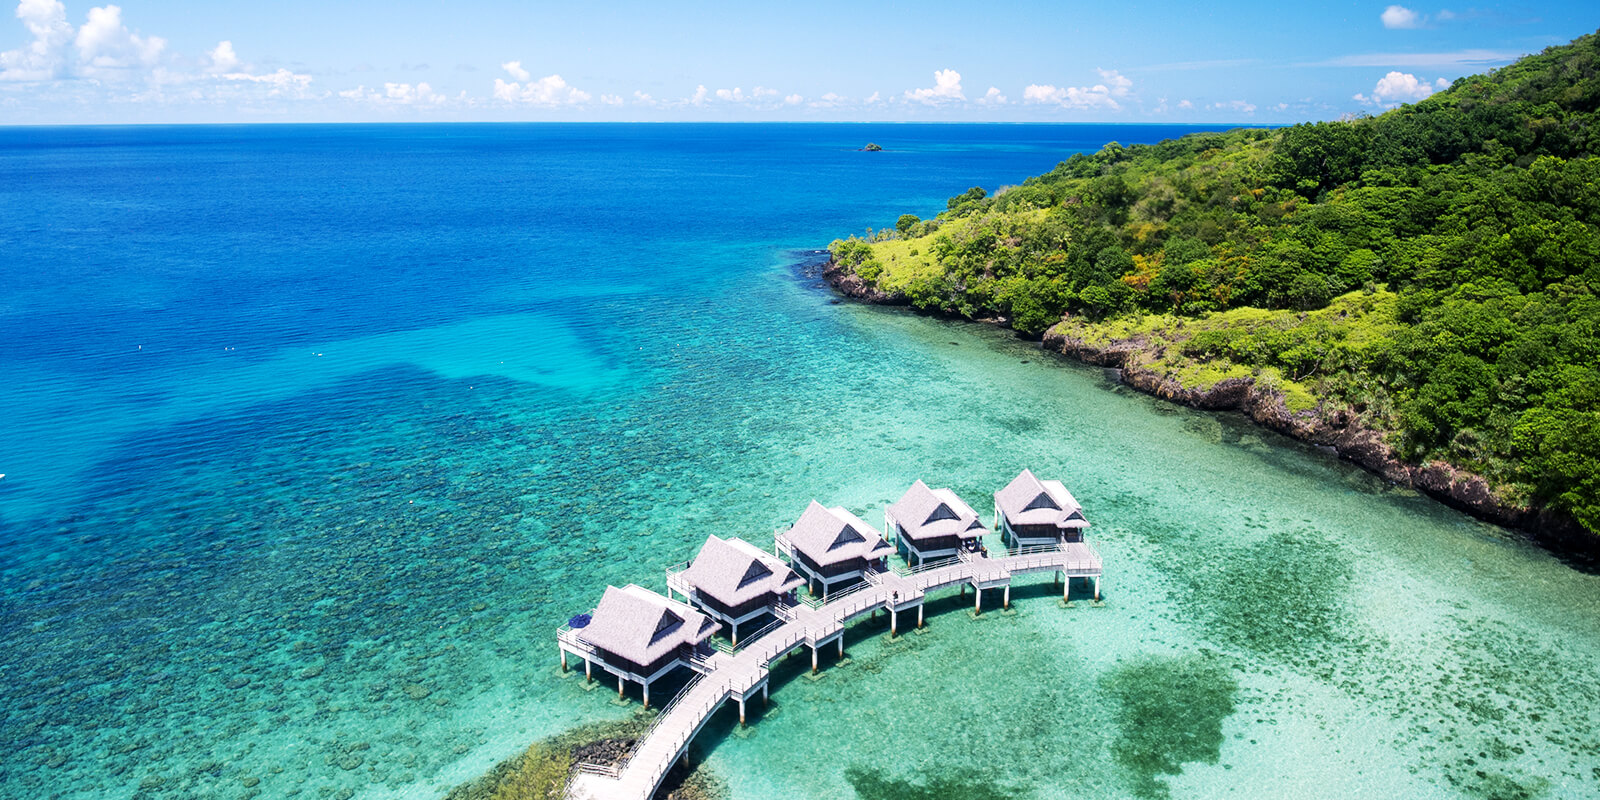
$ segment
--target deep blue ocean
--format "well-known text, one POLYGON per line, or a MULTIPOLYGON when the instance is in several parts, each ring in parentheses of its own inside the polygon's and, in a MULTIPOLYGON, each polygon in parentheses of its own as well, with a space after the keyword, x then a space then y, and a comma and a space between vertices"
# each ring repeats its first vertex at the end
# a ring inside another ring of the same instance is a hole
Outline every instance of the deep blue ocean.
POLYGON ((663 587, 661 567, 689 557, 709 532, 762 542, 815 498, 874 520, 916 478, 958 490, 977 509, 1022 466, 1063 480, 1085 505, 1108 565, 1108 602, 1060 609, 1048 590, 1020 593, 1015 615, 935 616, 925 637, 854 636, 849 663, 775 690, 773 710, 747 730, 721 719, 694 754, 739 798, 874 795, 863 768, 905 787, 940 775, 1017 797, 1102 796, 1458 796, 1517 787, 1559 798, 1599 795, 1600 584, 1516 539, 1239 420, 1164 406, 994 329, 837 302, 808 268, 832 239, 935 213, 970 185, 995 191, 1108 142, 1153 142, 1200 129, 1166 125, 450 124, 0 128, 0 642, 0 795, 11 797, 437 797, 540 738, 580 723, 640 714, 638 698, 591 690, 557 667, 554 626, 596 602, 606 583, 663 587), (1119 686, 1181 693, 1171 669, 1232 682, 1214 745, 1142 758, 1144 712, 1119 686), (884 740, 883 730, 920 730, 912 743, 884 740))

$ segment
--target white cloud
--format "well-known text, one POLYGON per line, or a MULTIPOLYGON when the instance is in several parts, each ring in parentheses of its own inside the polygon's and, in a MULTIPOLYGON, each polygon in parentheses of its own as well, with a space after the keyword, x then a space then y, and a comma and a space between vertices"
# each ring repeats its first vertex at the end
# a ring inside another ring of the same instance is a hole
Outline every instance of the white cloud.
POLYGON ((214 73, 224 73, 238 69, 240 61, 235 52, 231 41, 223 40, 213 49, 207 52, 207 56, 210 61, 207 71, 214 73))
POLYGON ((775 97, 781 93, 777 90, 760 86, 757 86, 753 91, 752 96, 757 99, 761 99, 767 97, 775 97))
POLYGON ((656 101, 651 95, 635 89, 633 94, 636 103, 648 106, 652 106, 656 105, 656 101))
POLYGON ((990 87, 982 98, 979 98, 976 102, 983 105, 1002 105, 1007 103, 1007 97, 996 87, 990 87))
POLYGON ((1425 19, 1415 11, 1400 5, 1389 5, 1380 16, 1383 26, 1388 29, 1413 29, 1422 27, 1425 19))
POLYGON ((962 101, 966 99, 962 90, 960 74, 953 69, 935 70, 935 87, 906 90, 904 95, 907 100, 932 105, 938 105, 954 101, 962 101))
MULTIPOLYGON (((1395 105, 1405 102, 1415 102, 1426 98, 1436 91, 1434 86, 1412 74, 1395 71, 1390 71, 1375 84, 1371 97, 1359 92, 1352 97, 1359 102, 1374 105, 1395 105)), ((1442 89, 1446 85, 1441 77, 1438 87, 1442 89)))
POLYGON ((294 73, 287 69, 279 68, 276 72, 256 75, 245 72, 228 73, 221 77, 229 81, 265 85, 268 89, 268 96, 277 97, 281 96, 300 97, 308 96, 308 90, 313 77, 308 74, 294 73))
POLYGON ((1180 109, 1189 110, 1194 108, 1194 104, 1190 100, 1184 99, 1179 102, 1177 107, 1180 109))
POLYGON ((1441 77, 1435 80, 1435 87, 1440 90, 1447 88, 1452 84, 1445 78, 1441 77))
POLYGON ((784 98, 783 103, 786 105, 798 105, 804 101, 804 97, 799 94, 790 94, 784 98))
POLYGON ((1098 73, 1106 83, 1085 87, 1059 87, 1048 84, 1031 84, 1024 89, 1024 103, 1035 104, 1056 104, 1067 108, 1120 110, 1121 106, 1115 99, 1129 97, 1134 82, 1114 70, 1097 69, 1098 73))
POLYGON ((725 89, 720 89, 716 90, 715 94, 718 99, 731 102, 744 102, 747 98, 738 86, 731 90, 725 89))
POLYGON ((1249 115, 1254 113, 1257 109, 1255 105, 1243 100, 1232 100, 1230 101, 1223 101, 1210 104, 1208 108, 1214 110, 1232 111, 1249 115))
MULTIPOLYGON (((493 86, 493 97, 503 102, 548 107, 579 105, 591 101, 591 94, 570 85, 557 73, 535 80, 519 80, 510 83, 496 77, 493 86)), ((502 66, 515 77, 516 73, 503 64, 502 66)))
POLYGON ((1122 75, 1116 70, 1097 69, 1096 71, 1105 82, 1110 85, 1110 94, 1117 97, 1124 97, 1128 95, 1133 83, 1130 79, 1122 75))
POLYGON ((1065 107, 1082 109, 1101 108, 1116 110, 1121 107, 1111 96, 1108 89, 1102 85, 1091 87, 1059 87, 1052 85, 1029 84, 1024 90, 1024 103, 1035 104, 1057 104, 1065 107))
POLYGON ((813 108, 831 108, 841 103, 845 99, 841 96, 832 92, 828 92, 823 95, 817 100, 808 104, 813 108))
POLYGON ((613 106, 618 106, 622 105, 624 101, 622 97, 610 94, 602 94, 599 99, 602 104, 613 106))
POLYGON ((103 74, 105 70, 124 70, 136 67, 151 67, 157 64, 166 46, 166 41, 159 36, 143 37, 129 31, 122 21, 121 8, 115 4, 90 9, 86 22, 79 28, 75 41, 80 62, 84 65, 86 74, 96 75, 103 74))
POLYGON ((693 95, 689 98, 689 102, 694 105, 701 105, 705 103, 708 96, 708 89, 703 85, 698 85, 693 95))
POLYGON ((73 36, 73 27, 67 22, 65 7, 57 0, 21 0, 15 14, 27 29, 32 39, 22 49, 0 52, 0 80, 48 80, 65 76, 67 47, 73 36))
POLYGON ((396 82, 385 82, 381 91, 369 90, 363 85, 351 90, 340 91, 336 94, 343 98, 364 102, 377 106, 405 106, 425 108, 435 108, 449 104, 470 104, 465 92, 453 97, 436 92, 426 81, 415 84, 396 82))
POLYGON ((863 102, 867 105, 874 105, 883 102, 880 92, 875 91, 863 102))
POLYGON ((523 82, 527 81, 531 78, 531 74, 527 70, 523 68, 519 60, 514 60, 501 64, 502 69, 512 76, 516 81, 523 82))

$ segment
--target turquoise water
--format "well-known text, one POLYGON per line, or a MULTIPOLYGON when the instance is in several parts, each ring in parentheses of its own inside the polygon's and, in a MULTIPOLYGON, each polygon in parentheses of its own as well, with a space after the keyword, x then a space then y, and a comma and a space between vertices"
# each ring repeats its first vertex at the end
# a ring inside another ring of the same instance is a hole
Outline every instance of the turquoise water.
POLYGON ((435 797, 547 733, 640 709, 559 670, 553 627, 596 601, 606 582, 663 586, 662 566, 688 557, 708 532, 762 540, 816 498, 874 520, 916 478, 955 489, 977 508, 1023 466, 1064 481, 1086 508, 1107 567, 1105 602, 1061 606, 1048 583, 1014 590, 1015 612, 969 616, 960 597, 934 602, 926 633, 886 640, 886 625, 863 623, 814 681, 799 662, 779 666, 772 706, 743 730, 729 710, 704 733, 693 758, 722 774, 738 797, 1344 797, 1594 797, 1600 785, 1600 580, 1512 537, 1239 420, 1164 406, 994 329, 839 303, 797 264, 833 236, 936 210, 956 190, 1019 182, 1076 150, 1181 133, 1144 126, 395 126, 0 130, 0 239, 16 277, 0 295, 8 421, 0 429, 0 567, 4 574, 0 784, 8 797, 435 797), (891 152, 855 153, 869 139, 891 152))

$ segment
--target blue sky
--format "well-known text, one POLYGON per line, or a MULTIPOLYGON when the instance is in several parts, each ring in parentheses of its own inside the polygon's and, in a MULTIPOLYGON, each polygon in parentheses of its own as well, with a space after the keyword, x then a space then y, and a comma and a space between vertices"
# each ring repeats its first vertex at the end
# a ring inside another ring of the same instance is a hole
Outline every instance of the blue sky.
POLYGON ((1596 30, 1600 14, 1584 2, 1475 6, 1371 3, 1017 2, 916 3, 816 2, 769 7, 746 3, 346 2, 198 3, 193 0, 127 0, 117 5, 68 0, 21 0, 0 24, 0 124, 301 121, 546 120, 661 120, 1284 122, 1332 118, 1421 99, 1459 76, 1479 72, 1596 30))

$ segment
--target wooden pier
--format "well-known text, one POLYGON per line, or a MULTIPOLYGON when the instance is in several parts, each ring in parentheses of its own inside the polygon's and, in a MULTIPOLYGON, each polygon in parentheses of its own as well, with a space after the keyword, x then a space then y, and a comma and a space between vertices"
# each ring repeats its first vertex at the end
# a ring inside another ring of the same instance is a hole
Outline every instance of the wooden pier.
MULTIPOLYGON (((1009 606, 1011 578, 1022 574, 1054 572, 1061 578, 1064 599, 1072 578, 1092 579, 1097 599, 1103 563, 1092 546, 1079 540, 1010 551, 1009 555, 993 558, 977 553, 961 552, 958 557, 905 569, 868 572, 863 582, 829 597, 827 602, 776 606, 776 621, 745 638, 743 644, 689 659, 688 666, 697 673, 660 713, 621 765, 577 764, 566 795, 571 800, 649 800, 675 762, 685 757, 689 744, 720 706, 731 700, 738 704, 741 724, 745 719, 746 703, 757 695, 767 698, 770 666, 776 659, 802 647, 811 649, 813 672, 818 668, 818 650, 834 643, 842 656, 844 628, 852 620, 880 608, 890 615, 891 632, 898 632, 900 615, 915 609, 920 626, 926 594, 940 589, 971 585, 974 589, 974 610, 981 612, 985 590, 1003 590, 1003 604, 1009 606)), ((587 670, 598 654, 569 629, 557 636, 564 664, 568 652, 584 660, 587 670)))

